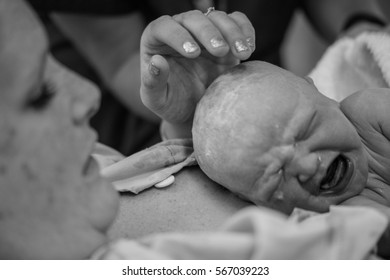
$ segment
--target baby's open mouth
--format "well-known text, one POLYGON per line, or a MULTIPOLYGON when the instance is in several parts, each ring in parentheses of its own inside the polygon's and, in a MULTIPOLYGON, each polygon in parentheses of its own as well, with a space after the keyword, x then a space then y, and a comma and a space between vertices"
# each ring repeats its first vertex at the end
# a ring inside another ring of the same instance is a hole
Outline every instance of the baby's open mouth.
POLYGON ((320 184, 320 188, 323 192, 321 193, 325 194, 327 193, 332 194, 337 193, 345 189, 348 185, 353 173, 353 163, 349 159, 342 155, 338 155, 329 166, 326 173, 325 177, 321 180, 320 184))

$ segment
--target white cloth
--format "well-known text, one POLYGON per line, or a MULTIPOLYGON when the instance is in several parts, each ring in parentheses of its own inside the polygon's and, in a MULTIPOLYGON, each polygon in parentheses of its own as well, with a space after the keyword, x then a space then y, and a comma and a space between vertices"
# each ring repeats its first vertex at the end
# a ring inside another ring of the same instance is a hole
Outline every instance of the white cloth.
POLYGON ((359 90, 370 88, 374 88, 389 87, 390 83, 390 37, 387 33, 377 32, 367 32, 362 34, 355 38, 343 37, 330 46, 309 75, 313 80, 319 91, 325 95, 339 102, 351 94, 359 90))
MULTIPOLYGON (((97 144, 92 156, 97 160, 100 166, 102 176, 108 179, 113 185, 117 191, 124 192, 131 192, 136 194, 159 183, 163 182, 171 176, 187 166, 195 165, 196 161, 193 153, 192 140, 188 139, 173 139, 164 141, 130 156, 125 157, 116 151, 108 147, 101 144, 97 144)), ((168 186, 166 183, 162 185, 168 186)))
POLYGON ((291 218, 273 210, 253 206, 243 209, 230 219, 220 231, 187 233, 163 233, 154 235, 138 240, 118 240, 99 249, 91 258, 96 259, 249 259, 363 259, 372 258, 378 239, 386 227, 388 222, 384 215, 370 208, 339 206, 332 206, 329 213, 316 215, 314 214, 306 215, 305 211, 299 211, 291 218))

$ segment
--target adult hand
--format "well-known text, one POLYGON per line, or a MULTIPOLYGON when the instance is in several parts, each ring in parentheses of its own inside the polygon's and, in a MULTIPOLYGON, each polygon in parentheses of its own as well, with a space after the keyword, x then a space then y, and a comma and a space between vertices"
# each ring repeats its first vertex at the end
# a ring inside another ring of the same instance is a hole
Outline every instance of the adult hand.
MULTIPOLYGON (((209 85, 219 74, 243 60, 248 59, 255 48, 255 31, 247 17, 239 11, 229 14, 219 11, 213 11, 207 15, 197 11, 189 11, 172 17, 168 16, 161 17, 150 23, 144 31, 141 41, 141 98, 145 105, 163 119, 172 124, 184 127, 190 132, 194 111, 197 103, 209 85)), ((190 136, 186 135, 174 135, 177 136, 190 136)))

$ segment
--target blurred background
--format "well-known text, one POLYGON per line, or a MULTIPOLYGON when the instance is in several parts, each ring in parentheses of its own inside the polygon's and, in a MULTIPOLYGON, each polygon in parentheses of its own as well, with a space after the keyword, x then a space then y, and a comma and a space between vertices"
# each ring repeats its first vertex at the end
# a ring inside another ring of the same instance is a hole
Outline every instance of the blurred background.
MULTIPOLYGON (((282 59, 284 63, 284 67, 292 71, 298 75, 307 75, 313 68, 328 46, 328 45, 314 30, 301 11, 297 11, 290 26, 282 48, 282 59)), ((380 3, 388 19, 390 18, 390 0, 379 0, 380 3)))

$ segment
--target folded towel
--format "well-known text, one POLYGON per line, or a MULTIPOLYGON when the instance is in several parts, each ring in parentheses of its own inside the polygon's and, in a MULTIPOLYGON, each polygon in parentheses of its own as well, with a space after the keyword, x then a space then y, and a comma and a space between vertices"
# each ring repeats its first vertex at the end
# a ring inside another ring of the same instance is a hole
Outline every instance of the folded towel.
POLYGON ((112 182, 117 191, 130 192, 137 194, 142 191, 153 186, 159 187, 163 187, 167 186, 173 182, 172 174, 176 173, 184 167, 197 164, 193 152, 192 139, 170 139, 157 144, 147 149, 141 151, 128 157, 121 156, 118 152, 102 145, 98 145, 93 154, 99 163, 101 168, 101 175, 112 182))
POLYGON ((309 75, 313 80, 319 91, 325 95, 339 102, 351 94, 359 90, 370 88, 389 87, 390 83, 390 38, 389 34, 382 32, 366 32, 355 38, 343 37, 330 46, 309 75))

